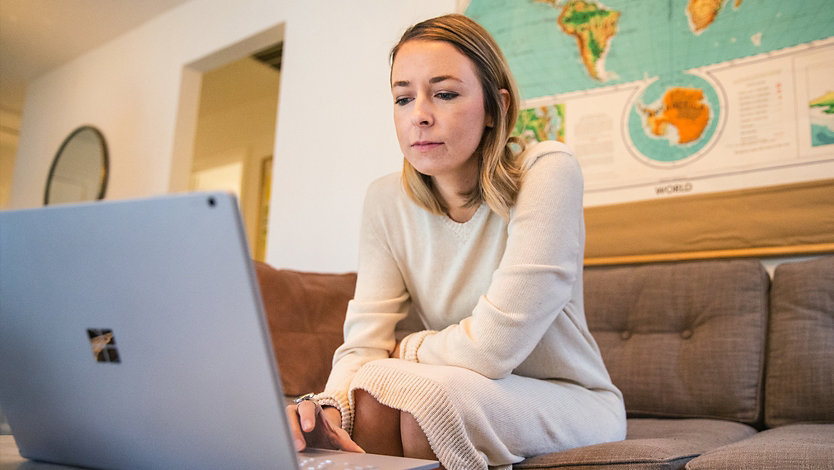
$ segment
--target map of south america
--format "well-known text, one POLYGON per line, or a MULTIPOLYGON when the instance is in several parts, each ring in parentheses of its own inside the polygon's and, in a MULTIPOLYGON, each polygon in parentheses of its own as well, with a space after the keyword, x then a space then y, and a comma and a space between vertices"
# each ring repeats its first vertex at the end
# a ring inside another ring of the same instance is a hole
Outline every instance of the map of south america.
MULTIPOLYGON (((610 47, 610 43, 617 32, 617 25, 621 12, 604 8, 595 2, 580 0, 570 0, 562 6, 562 10, 558 20, 558 23, 564 32, 576 38, 581 59, 591 77, 599 81, 605 81, 610 77, 604 66, 604 59, 610 47)), ((551 5, 555 8, 560 8, 556 0, 538 0, 539 3, 546 3, 551 5)))

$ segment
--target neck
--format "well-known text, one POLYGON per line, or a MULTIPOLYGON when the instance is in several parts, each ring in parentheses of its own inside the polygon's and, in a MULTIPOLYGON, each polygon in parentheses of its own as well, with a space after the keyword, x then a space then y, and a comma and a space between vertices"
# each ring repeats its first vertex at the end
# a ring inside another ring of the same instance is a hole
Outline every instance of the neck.
POLYGON ((469 207, 460 207, 452 208, 448 209, 447 214, 449 218, 456 222, 460 223, 464 223, 470 220, 474 215, 478 208, 477 204, 469 207))
POLYGON ((474 214, 477 211, 478 205, 467 205, 468 199, 465 195, 470 193, 476 184, 475 178, 468 178, 470 181, 455 180, 453 181, 434 178, 435 187, 447 208, 447 215, 453 220, 460 223, 468 221, 474 214))

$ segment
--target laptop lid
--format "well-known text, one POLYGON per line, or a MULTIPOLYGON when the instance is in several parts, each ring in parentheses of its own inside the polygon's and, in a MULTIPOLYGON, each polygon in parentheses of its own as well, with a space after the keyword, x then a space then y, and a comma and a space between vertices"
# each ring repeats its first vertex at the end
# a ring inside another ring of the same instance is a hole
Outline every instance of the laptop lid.
POLYGON ((296 457, 285 418, 283 396, 259 293, 234 196, 204 193, 0 212, 0 401, 23 457, 57 463, 104 468, 297 468, 296 457))

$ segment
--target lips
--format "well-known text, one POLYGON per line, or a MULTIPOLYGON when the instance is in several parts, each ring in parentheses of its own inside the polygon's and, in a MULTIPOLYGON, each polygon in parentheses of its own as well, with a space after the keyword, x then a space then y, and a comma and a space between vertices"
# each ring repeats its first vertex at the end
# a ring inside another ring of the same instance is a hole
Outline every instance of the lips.
POLYGON ((442 142, 428 141, 419 141, 412 143, 411 147, 418 151, 423 152, 429 151, 434 149, 442 145, 442 142))

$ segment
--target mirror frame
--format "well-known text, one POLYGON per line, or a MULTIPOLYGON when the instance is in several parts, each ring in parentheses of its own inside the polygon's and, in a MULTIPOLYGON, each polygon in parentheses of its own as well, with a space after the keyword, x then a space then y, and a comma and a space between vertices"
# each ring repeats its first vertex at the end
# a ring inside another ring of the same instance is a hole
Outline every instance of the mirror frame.
POLYGON ((55 171, 63 153, 66 148, 76 135, 85 131, 92 131, 97 138, 101 146, 102 155, 101 156, 102 161, 100 185, 100 189, 94 200, 99 200, 103 199, 107 188, 109 176, 109 154, 106 141, 101 131, 96 127, 89 125, 83 125, 72 131, 63 141, 54 157, 49 170, 44 193, 44 205, 50 205, 49 197, 55 171))

